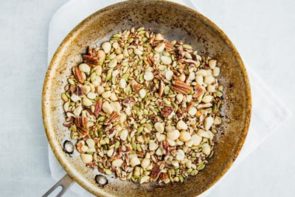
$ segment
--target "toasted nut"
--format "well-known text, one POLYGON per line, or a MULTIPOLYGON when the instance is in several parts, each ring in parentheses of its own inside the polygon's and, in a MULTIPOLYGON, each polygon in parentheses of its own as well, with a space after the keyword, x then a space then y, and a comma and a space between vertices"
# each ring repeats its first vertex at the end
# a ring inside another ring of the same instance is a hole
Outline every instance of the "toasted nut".
POLYGON ((118 99, 115 93, 111 93, 110 98, 112 101, 117 101, 118 99))
POLYGON ((186 102, 190 103, 192 100, 192 95, 187 95, 186 98, 186 102))
POLYGON ((125 79, 121 79, 120 82, 120 86, 122 89, 126 88, 127 84, 125 79))
POLYGON ((194 72, 190 72, 189 77, 188 75, 188 80, 191 81, 195 80, 196 76, 194 72))
POLYGON ((101 84, 101 80, 100 75, 99 77, 96 73, 92 73, 94 74, 91 74, 91 81, 94 86, 99 86, 101 84))
POLYGON ((200 144, 202 140, 202 137, 198 136, 200 135, 195 134, 193 135, 192 136, 190 140, 192 143, 192 145, 196 146, 200 144))
POLYGON ((212 93, 216 92, 216 89, 214 85, 208 85, 207 90, 208 92, 212 93))
POLYGON ((207 76, 207 71, 203 69, 201 69, 197 71, 196 74, 197 75, 199 75, 205 77, 207 76))
POLYGON ((93 72, 95 72, 99 77, 102 73, 102 67, 101 66, 97 66, 93 68, 93 72))
POLYGON ((114 149, 111 149, 107 151, 107 156, 110 157, 113 155, 114 151, 114 149))
POLYGON ((66 93, 62 93, 62 97, 61 95, 63 101, 66 102, 69 100, 68 95, 67 97, 66 93))
POLYGON ((143 98, 146 96, 146 90, 145 89, 141 89, 139 92, 140 97, 143 98))
POLYGON ((120 133, 120 139, 124 141, 127 139, 128 135, 128 130, 127 129, 123 129, 120 133))
POLYGON ((92 105, 92 101, 90 100, 86 97, 85 96, 82 100, 82 104, 87 107, 90 107, 92 105))
POLYGON ((79 67, 80 71, 85 72, 83 73, 89 74, 91 69, 90 68, 88 64, 84 63, 80 64, 79 67))
POLYGON ((213 96, 209 95, 205 96, 202 98, 202 100, 204 103, 209 103, 213 100, 213 96))
POLYGON ((133 167, 138 165, 141 164, 140 161, 136 155, 131 155, 130 158, 130 165, 133 166, 133 167))
POLYGON ((134 53, 139 56, 141 56, 143 53, 143 51, 137 48, 134 50, 134 53))
POLYGON ((163 155, 163 149, 162 148, 158 148, 156 151, 156 155, 161 156, 163 155))
POLYGON ((81 72, 79 68, 75 67, 74 69, 74 73, 75 77, 79 83, 84 83, 84 82, 86 78, 85 73, 81 72))
POLYGON ((182 130, 186 130, 188 127, 186 123, 184 121, 180 120, 177 124, 177 129, 182 130))
POLYGON ((205 131, 201 129, 198 131, 198 135, 202 137, 207 138, 211 140, 213 139, 214 135, 211 131, 205 131))
POLYGON ((112 102, 111 105, 114 111, 116 112, 120 112, 122 108, 121 104, 118 102, 112 102))
POLYGON ((176 142, 173 140, 168 139, 167 141, 170 146, 176 146, 176 142))
POLYGON ((179 162, 175 160, 174 159, 171 163, 177 170, 179 167, 179 162))
POLYGON ((175 140, 179 138, 180 134, 178 130, 174 129, 175 130, 171 130, 167 132, 167 138, 170 140, 175 140))
POLYGON ((83 152, 87 152, 89 150, 88 146, 84 145, 81 147, 81 151, 83 152))
POLYGON ((74 94, 71 96, 71 100, 74 102, 77 102, 81 100, 81 99, 78 95, 74 94))
POLYGON ((102 44, 102 49, 103 49, 105 53, 109 53, 111 51, 111 47, 112 47, 110 43, 108 42, 106 42, 102 44))
POLYGON ((81 154, 81 158, 84 163, 88 163, 92 162, 93 157, 91 156, 93 155, 87 154, 81 154))
POLYGON ((204 126, 205 130, 209 130, 212 126, 214 122, 214 119, 210 116, 205 119, 204 126))
POLYGON ((179 78, 180 81, 184 82, 186 78, 185 74, 182 73, 179 78))
POLYGON ((150 165, 150 159, 146 158, 144 158, 141 163, 142 168, 145 169, 150 165))
POLYGON ((215 117, 214 122, 215 125, 220 125, 222 121, 220 117, 215 117))
POLYGON ((106 101, 106 102, 103 103, 102 108, 105 113, 110 114, 113 112, 113 108, 110 104, 110 103, 106 101))
POLYGON ((100 94, 104 93, 104 87, 103 86, 99 86, 95 88, 97 89, 96 90, 97 94, 102 95, 100 94))
POLYGON ((184 160, 185 156, 185 154, 183 150, 178 150, 176 154, 176 160, 180 161, 184 160))
POLYGON ((156 46, 154 50, 159 53, 162 53, 163 52, 165 48, 165 44, 163 43, 159 43, 161 44, 157 45, 157 48, 156 46))
POLYGON ((89 148, 94 148, 95 147, 95 143, 93 139, 90 138, 86 140, 86 144, 87 144, 89 148))
POLYGON ((126 121, 127 117, 125 113, 121 112, 120 115, 120 122, 122 123, 126 121))
POLYGON ((158 143, 157 145, 154 141, 150 140, 149 143, 149 149, 152 151, 156 150, 158 147, 158 143))
POLYGON ((202 145, 202 149, 203 153, 206 153, 204 154, 209 155, 211 152, 211 148, 209 144, 206 143, 202 145))
POLYGON ((166 137, 165 136, 165 135, 160 133, 156 133, 156 137, 159 142, 164 141, 166 137))
POLYGON ((76 117, 78 117, 81 113, 83 109, 81 105, 80 105, 77 107, 76 108, 73 112, 76 117))
POLYGON ((191 116, 195 116, 197 112, 197 109, 195 107, 191 107, 188 112, 191 116))
POLYGON ((203 76, 201 75, 197 75, 196 78, 196 82, 200 85, 204 84, 203 83, 203 76))
POLYGON ((184 94, 186 95, 192 92, 192 88, 188 84, 183 82, 183 81, 177 79, 173 81, 172 89, 178 93, 184 94))
POLYGON ((165 77, 169 82, 171 80, 173 76, 173 72, 171 70, 167 70, 165 73, 165 77))
POLYGON ((87 95, 88 98, 93 100, 94 99, 96 98, 97 94, 93 93, 94 92, 89 92, 87 95))
POLYGON ((140 184, 142 184, 148 182, 149 182, 150 177, 148 176, 144 176, 140 178, 140 184))
POLYGON ((211 76, 206 76, 204 80, 204 83, 208 85, 209 85, 215 82, 215 78, 214 77, 210 75, 211 76))
POLYGON ((123 160, 121 159, 116 159, 112 161, 112 167, 117 168, 122 166, 123 162, 123 160))
POLYGON ((180 134, 180 135, 179 139, 184 142, 186 142, 190 140, 191 138, 191 137, 190 133, 186 131, 182 131, 180 134))
POLYGON ((111 68, 113 68, 117 66, 117 59, 112 59, 114 60, 111 60, 108 66, 111 68))
POLYGON ((149 81, 153 80, 154 76, 152 72, 150 71, 146 71, 144 75, 144 79, 147 81, 149 81))
POLYGON ((163 123, 157 122, 157 124, 156 122, 154 126, 156 130, 157 131, 161 133, 165 132, 164 131, 165 124, 163 123))
POLYGON ((159 41, 164 40, 164 38, 162 34, 158 33, 157 35, 156 33, 155 40, 159 41))
POLYGON ((172 61, 171 57, 167 56, 161 56, 161 59, 162 63, 166 65, 170 65, 172 62, 172 61))
POLYGON ((102 97, 105 99, 107 99, 111 97, 112 93, 111 91, 107 91, 103 93, 102 92, 102 97))
POLYGON ((183 94, 177 94, 176 98, 179 103, 181 103, 182 102, 184 97, 183 94))

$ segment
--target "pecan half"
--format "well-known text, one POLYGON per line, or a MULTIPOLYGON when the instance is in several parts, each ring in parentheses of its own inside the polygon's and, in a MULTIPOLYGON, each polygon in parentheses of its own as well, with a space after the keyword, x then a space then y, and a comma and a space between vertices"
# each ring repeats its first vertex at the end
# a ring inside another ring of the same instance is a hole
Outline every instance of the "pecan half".
POLYGON ((92 64, 98 64, 98 53, 95 49, 91 48, 88 48, 87 53, 83 55, 83 59, 85 63, 92 64))
POLYGON ((87 117, 82 117, 82 121, 81 121, 83 129, 84 128, 88 128, 87 124, 88 126, 88 121, 87 117))
POLYGON ((100 99, 96 102, 94 112, 95 117, 98 117, 99 114, 102 109, 102 99, 100 99))
POLYGON ((171 43, 171 42, 166 41, 165 44, 166 51, 171 52, 173 52, 174 48, 174 47, 171 43))
POLYGON ((81 87, 79 85, 77 86, 75 91, 76 95, 81 96, 83 92, 81 87))
POLYGON ((134 92, 138 93, 139 91, 142 87, 143 86, 134 80, 131 82, 131 86, 134 92))
POLYGON ((80 117, 76 117, 74 121, 74 122, 77 127, 81 127, 82 125, 82 118, 80 117))
POLYGON ((81 130, 81 127, 79 131, 80 133, 80 137, 82 138, 88 136, 89 133, 88 130, 82 128, 81 130))
POLYGON ((173 112, 173 108, 169 106, 164 106, 166 107, 163 107, 161 111, 161 115, 166 118, 173 112))
POLYGON ((135 101, 133 97, 128 97, 126 98, 122 101, 123 105, 127 105, 126 106, 130 104, 134 103, 134 101, 135 101))
POLYGON ((173 90, 179 93, 187 95, 188 94, 192 92, 192 89, 190 85, 178 79, 174 79, 176 80, 173 80, 172 86, 172 90, 173 90))
POLYGON ((166 152, 166 154, 169 154, 170 151, 168 142, 166 140, 162 142, 162 145, 164 149, 166 152))
POLYGON ((74 70, 74 75, 78 82, 80 83, 84 83, 85 79, 85 75, 84 77, 83 75, 79 68, 77 67, 75 67, 74 70))
POLYGON ((120 115, 116 112, 113 112, 107 120, 106 120, 105 124, 109 124, 113 122, 114 121, 118 120, 119 116, 120 115))
POLYGON ((160 169, 158 165, 154 165, 151 171, 150 178, 154 180, 155 180, 159 177, 160 173, 160 169))
POLYGON ((193 97, 198 98, 204 94, 204 91, 203 87, 197 84, 196 84, 194 88, 194 93, 193 97))

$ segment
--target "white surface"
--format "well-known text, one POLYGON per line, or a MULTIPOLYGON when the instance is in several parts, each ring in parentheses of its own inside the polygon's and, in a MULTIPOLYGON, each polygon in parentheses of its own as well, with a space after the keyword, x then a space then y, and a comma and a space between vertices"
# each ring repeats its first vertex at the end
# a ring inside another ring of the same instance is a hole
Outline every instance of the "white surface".
MULTIPOLYGON (((54 182, 50 177, 47 159, 47 144, 43 129, 41 115, 40 98, 44 74, 46 70, 48 25, 50 18, 54 12, 64 1, 53 0, 49 1, 41 0, 22 1, 12 0, 8 1, 0 0, 0 7, 0 51, 1 63, 0 82, 1 99, 0 106, 1 112, 0 165, 0 185, 1 196, 39 196, 47 190, 54 182)), ((295 88, 290 85, 295 84, 293 47, 295 43, 294 35, 295 31, 295 2, 286 0, 237 1, 232 0, 206 1, 197 1, 199 10, 218 24, 228 35, 237 47, 249 68, 254 69, 263 79, 275 94, 277 94, 293 113, 295 112, 295 88)), ((295 179, 294 139, 295 135, 294 116, 286 122, 253 153, 240 165, 239 169, 228 175, 221 184, 216 187, 209 196, 291 196, 295 191, 294 185, 295 179)))
MULTIPOLYGON (((249 133, 240 155, 232 168, 236 167, 243 160, 260 145, 264 142, 264 140, 273 132, 275 128, 284 123, 284 122, 288 117, 286 108, 280 102, 276 97, 274 97, 269 89, 258 76, 252 71, 249 72, 250 80, 252 85, 253 105, 252 121, 251 121, 249 133)), ((100 0, 84 0, 85 4, 81 5, 81 0, 70 0, 57 11, 52 18, 51 22, 50 22, 48 46, 48 61, 50 61, 53 54, 63 38, 81 21, 87 16, 91 14, 96 10, 98 10, 108 5, 118 2, 118 0, 109 0, 108 2, 100 0), (71 14, 75 12, 75 15, 71 14)), ((49 146, 49 164, 52 177, 57 181, 65 172, 55 158, 49 146)), ((77 195, 82 196, 91 195, 76 183, 69 188, 77 195)), ((176 2, 181 3, 187 6, 195 7, 190 0, 173 0, 176 2)), ((207 191, 204 195, 211 193, 215 186, 207 191)), ((217 183, 222 185, 222 180, 217 183)))

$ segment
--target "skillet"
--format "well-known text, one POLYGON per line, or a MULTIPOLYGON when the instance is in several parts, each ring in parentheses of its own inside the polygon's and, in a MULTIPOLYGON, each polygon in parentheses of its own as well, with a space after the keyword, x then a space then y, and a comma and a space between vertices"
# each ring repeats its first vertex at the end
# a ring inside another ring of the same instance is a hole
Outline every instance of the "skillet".
POLYGON ((236 49, 224 33, 211 21, 199 13, 187 7, 172 2, 157 0, 143 0, 139 1, 126 1, 109 6, 92 14, 71 31, 58 48, 52 59, 45 77, 42 96, 42 105, 43 121, 48 141, 56 157, 68 174, 48 192, 43 196, 46 196, 58 186, 62 186, 63 190, 58 195, 62 194, 72 181, 75 181, 88 191, 98 196, 164 196, 197 196, 209 188, 224 175, 238 155, 246 137, 249 125, 251 113, 251 98, 249 82, 244 65, 236 49), (87 46, 96 42, 100 43, 108 39, 110 35, 122 30, 141 26, 148 28, 152 31, 161 33, 169 39, 181 40, 190 44, 203 55, 208 55, 221 62, 221 71, 220 82, 224 87, 223 122, 217 137, 213 155, 204 169, 196 176, 187 178, 184 183, 170 184, 163 186, 138 185, 133 183, 110 178, 107 185, 103 187, 98 186, 94 179, 96 172, 85 166, 78 156, 70 156, 63 151, 63 143, 66 139, 70 139, 70 132, 63 126, 64 118, 61 95, 72 67, 80 61, 80 54, 84 52, 87 46))

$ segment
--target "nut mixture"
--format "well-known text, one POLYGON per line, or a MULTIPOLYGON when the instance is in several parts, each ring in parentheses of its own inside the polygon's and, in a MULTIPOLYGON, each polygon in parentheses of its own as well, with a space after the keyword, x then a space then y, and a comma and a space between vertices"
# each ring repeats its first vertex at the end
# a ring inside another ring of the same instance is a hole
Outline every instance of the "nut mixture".
POLYGON ((183 182, 187 176, 196 174, 205 167, 207 160, 213 153, 214 137, 221 122, 220 108, 222 103, 223 86, 219 85, 217 78, 220 72, 217 61, 209 57, 200 56, 191 46, 180 41, 168 41, 162 35, 146 30, 142 27, 137 29, 133 28, 113 35, 109 41, 103 43, 98 47, 88 47, 87 52, 82 55, 83 62, 72 68, 72 74, 67 78, 68 83, 62 96, 64 103, 63 107, 66 119, 64 124, 71 132, 71 138, 76 140, 76 148, 87 167, 96 168, 101 172, 108 175, 113 174, 123 180, 131 180, 138 183, 153 182, 163 183, 176 182, 183 182))

